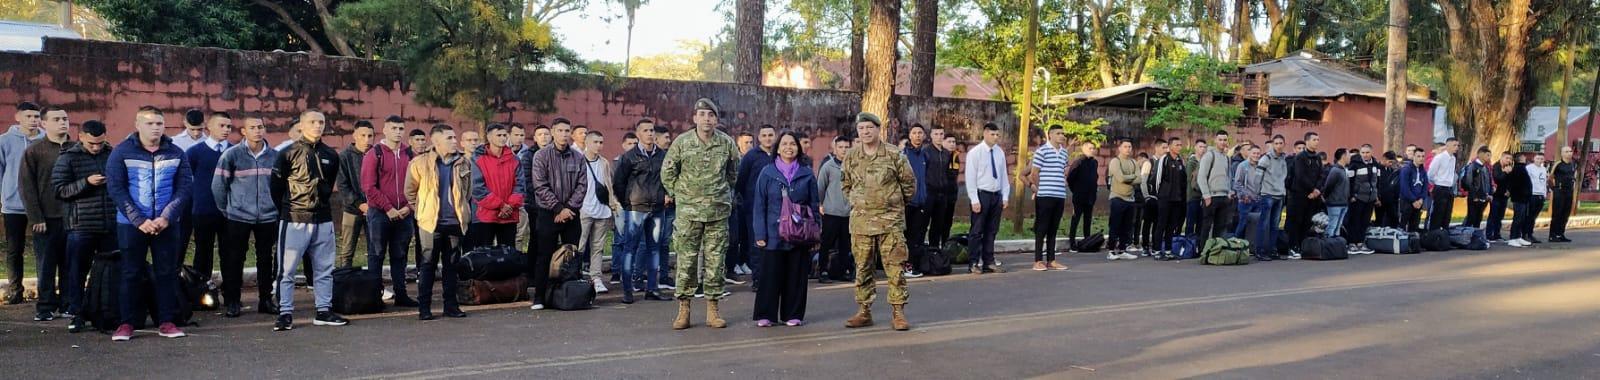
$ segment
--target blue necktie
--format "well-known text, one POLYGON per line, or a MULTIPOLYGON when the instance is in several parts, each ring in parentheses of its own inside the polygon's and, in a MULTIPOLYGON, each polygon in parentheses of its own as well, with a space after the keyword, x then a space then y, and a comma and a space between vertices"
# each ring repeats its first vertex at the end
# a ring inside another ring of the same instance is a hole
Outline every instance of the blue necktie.
POLYGON ((995 147, 990 146, 991 166, 993 178, 997 180, 1000 178, 998 171, 998 166, 995 159, 994 155, 994 151, 995 147))

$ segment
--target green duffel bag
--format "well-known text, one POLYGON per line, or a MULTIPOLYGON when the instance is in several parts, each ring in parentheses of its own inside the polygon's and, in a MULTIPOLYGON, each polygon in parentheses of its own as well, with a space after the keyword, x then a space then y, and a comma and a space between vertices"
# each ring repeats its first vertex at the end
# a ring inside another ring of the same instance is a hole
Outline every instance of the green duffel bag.
POLYGON ((971 262, 971 258, 968 249, 968 234, 958 234, 953 236, 945 242, 942 250, 944 254, 950 257, 952 264, 967 264, 971 262))
POLYGON ((1250 263, 1250 243, 1246 240, 1235 238, 1212 238, 1207 241, 1203 250, 1201 263, 1205 265, 1246 265, 1250 263))

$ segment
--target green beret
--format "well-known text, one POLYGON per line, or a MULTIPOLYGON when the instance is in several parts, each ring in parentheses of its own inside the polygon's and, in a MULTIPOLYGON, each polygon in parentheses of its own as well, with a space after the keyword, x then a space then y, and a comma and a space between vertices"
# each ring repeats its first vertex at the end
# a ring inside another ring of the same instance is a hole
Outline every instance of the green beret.
POLYGON ((713 101, 707 98, 699 98, 695 103, 695 110, 709 110, 715 113, 721 114, 719 108, 713 101))
POLYGON ((869 122, 877 126, 881 127, 882 125, 881 121, 879 117, 871 113, 867 112, 860 112, 856 117, 856 123, 869 122))

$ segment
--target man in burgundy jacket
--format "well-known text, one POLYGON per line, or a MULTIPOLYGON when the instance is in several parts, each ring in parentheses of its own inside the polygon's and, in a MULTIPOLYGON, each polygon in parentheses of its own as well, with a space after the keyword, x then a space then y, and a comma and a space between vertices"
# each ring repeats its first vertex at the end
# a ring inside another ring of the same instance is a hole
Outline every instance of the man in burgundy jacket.
POLYGON ((407 170, 411 157, 411 151, 402 142, 406 132, 403 118, 392 114, 385 121, 382 129, 383 139, 367 151, 362 162, 360 178, 362 191, 367 197, 367 224, 369 241, 372 245, 368 257, 368 271, 381 276, 384 258, 388 256, 390 263, 390 276, 393 286, 395 307, 416 307, 418 302, 406 295, 405 274, 407 263, 406 246, 411 240, 415 226, 414 211, 403 193, 407 170))

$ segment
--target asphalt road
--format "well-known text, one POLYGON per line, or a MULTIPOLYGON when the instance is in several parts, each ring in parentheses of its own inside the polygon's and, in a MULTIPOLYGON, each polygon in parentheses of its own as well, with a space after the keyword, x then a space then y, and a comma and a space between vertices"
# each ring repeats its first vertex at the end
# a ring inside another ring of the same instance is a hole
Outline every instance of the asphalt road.
MULTIPOLYGON (((695 307, 696 327, 682 332, 669 329, 675 308, 669 301, 618 305, 615 293, 602 296, 600 309, 574 312, 530 311, 522 304, 469 308, 470 318, 418 322, 410 311, 359 317, 350 327, 313 327, 306 312, 293 332, 271 332, 271 317, 254 313, 234 320, 206 314, 186 339, 164 339, 142 330, 132 342, 114 343, 100 333, 66 334, 64 321, 37 323, 28 319, 32 305, 0 307, 0 366, 9 378, 541 378, 609 379, 928 378, 948 379, 1075 378, 1146 379, 1168 378, 1357 379, 1507 378, 1552 379, 1600 378, 1600 244, 1577 243, 1520 250, 1497 245, 1492 251, 1360 256, 1337 262, 1268 262, 1239 267, 1210 267, 1191 262, 1108 262, 1088 254, 1069 257, 1070 271, 1039 273, 1021 267, 1030 257, 1005 254, 1011 273, 976 276, 964 274, 914 280, 909 315, 916 328, 906 333, 888 329, 888 306, 878 303, 879 326, 851 331, 841 325, 855 308, 848 287, 813 284, 806 327, 755 328, 748 320, 753 294, 742 288, 725 303, 729 329, 704 328, 700 302, 695 307)), ((1580 243, 1600 240, 1600 230, 1572 234, 1580 243)))

